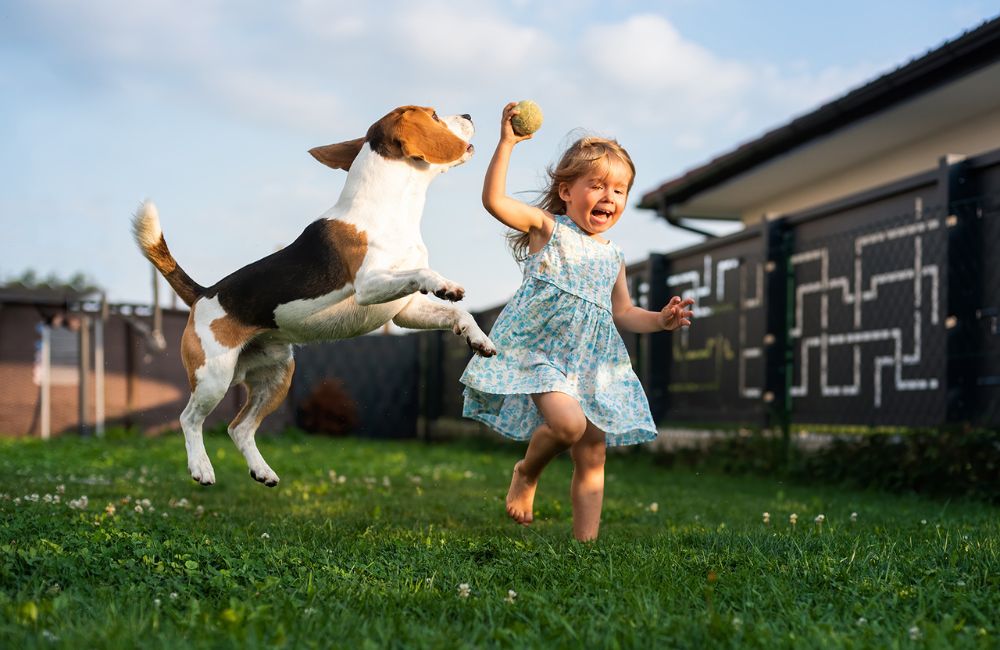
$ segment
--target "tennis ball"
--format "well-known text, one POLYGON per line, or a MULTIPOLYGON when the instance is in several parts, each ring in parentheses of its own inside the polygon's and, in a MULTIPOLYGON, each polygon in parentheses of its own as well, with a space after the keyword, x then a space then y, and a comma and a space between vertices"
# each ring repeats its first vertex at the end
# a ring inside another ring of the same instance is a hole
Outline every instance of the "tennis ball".
POLYGON ((520 112, 512 117, 511 122, 514 132, 518 135, 523 136, 532 134, 539 129, 543 121, 543 114, 538 104, 530 100, 522 100, 515 107, 520 112))

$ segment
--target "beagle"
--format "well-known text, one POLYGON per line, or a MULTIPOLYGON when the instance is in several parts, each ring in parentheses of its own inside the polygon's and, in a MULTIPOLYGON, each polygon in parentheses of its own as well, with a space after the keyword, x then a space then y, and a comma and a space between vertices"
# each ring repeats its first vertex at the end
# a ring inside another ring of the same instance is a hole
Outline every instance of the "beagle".
POLYGON ((336 204, 310 225, 290 245, 240 269, 207 288, 198 284, 179 266, 166 245, 155 206, 147 200, 133 217, 133 234, 142 251, 191 309, 181 342, 181 354, 192 392, 181 418, 191 478, 206 486, 215 483, 215 474, 203 443, 202 424, 232 385, 243 383, 247 392, 246 402, 229 427, 229 435, 246 459, 251 477, 273 488, 280 480, 258 451, 254 435, 264 417, 274 411, 287 395, 294 368, 292 344, 360 336, 392 321, 403 328, 454 330, 479 354, 491 357, 497 351, 469 313, 450 303, 462 299, 465 290, 428 267, 428 254, 419 230, 428 185, 438 175, 472 157, 473 124, 469 115, 438 116, 432 108, 406 106, 395 109, 372 125, 364 138, 310 149, 309 153, 326 166, 349 171, 346 183, 336 204), (424 294, 432 294, 449 302, 433 301, 424 294))

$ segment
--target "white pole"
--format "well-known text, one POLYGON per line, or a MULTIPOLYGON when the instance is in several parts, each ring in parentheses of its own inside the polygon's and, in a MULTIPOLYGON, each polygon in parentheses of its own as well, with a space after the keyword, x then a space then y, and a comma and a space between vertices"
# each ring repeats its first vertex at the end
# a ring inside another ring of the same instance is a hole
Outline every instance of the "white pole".
POLYGON ((94 321, 94 339, 95 349, 94 353, 95 375, 95 432, 98 437, 103 437, 105 432, 105 384, 104 351, 104 319, 102 314, 94 321))
POLYGON ((51 328, 46 324, 41 324, 41 378, 40 431, 40 435, 43 440, 49 440, 51 431, 51 395, 50 391, 51 383, 51 328))

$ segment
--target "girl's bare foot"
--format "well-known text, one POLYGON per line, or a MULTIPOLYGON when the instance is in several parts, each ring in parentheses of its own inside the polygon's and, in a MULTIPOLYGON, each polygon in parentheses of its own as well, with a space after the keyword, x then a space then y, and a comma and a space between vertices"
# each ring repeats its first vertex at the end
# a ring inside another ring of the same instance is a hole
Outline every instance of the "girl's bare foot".
POLYGON ((515 465, 509 490, 506 499, 506 510, 509 516, 517 522, 523 525, 529 525, 533 520, 533 502, 538 480, 530 481, 521 471, 523 461, 519 461, 515 465))

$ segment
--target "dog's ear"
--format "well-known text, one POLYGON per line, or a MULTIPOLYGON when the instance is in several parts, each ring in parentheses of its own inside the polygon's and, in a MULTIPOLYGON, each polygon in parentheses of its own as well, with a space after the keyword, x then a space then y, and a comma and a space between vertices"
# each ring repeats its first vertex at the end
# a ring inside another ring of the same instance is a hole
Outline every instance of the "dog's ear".
POLYGON ((309 150, 310 154, 321 163, 332 168, 348 171, 367 139, 363 137, 357 139, 335 144, 316 147, 309 150))

